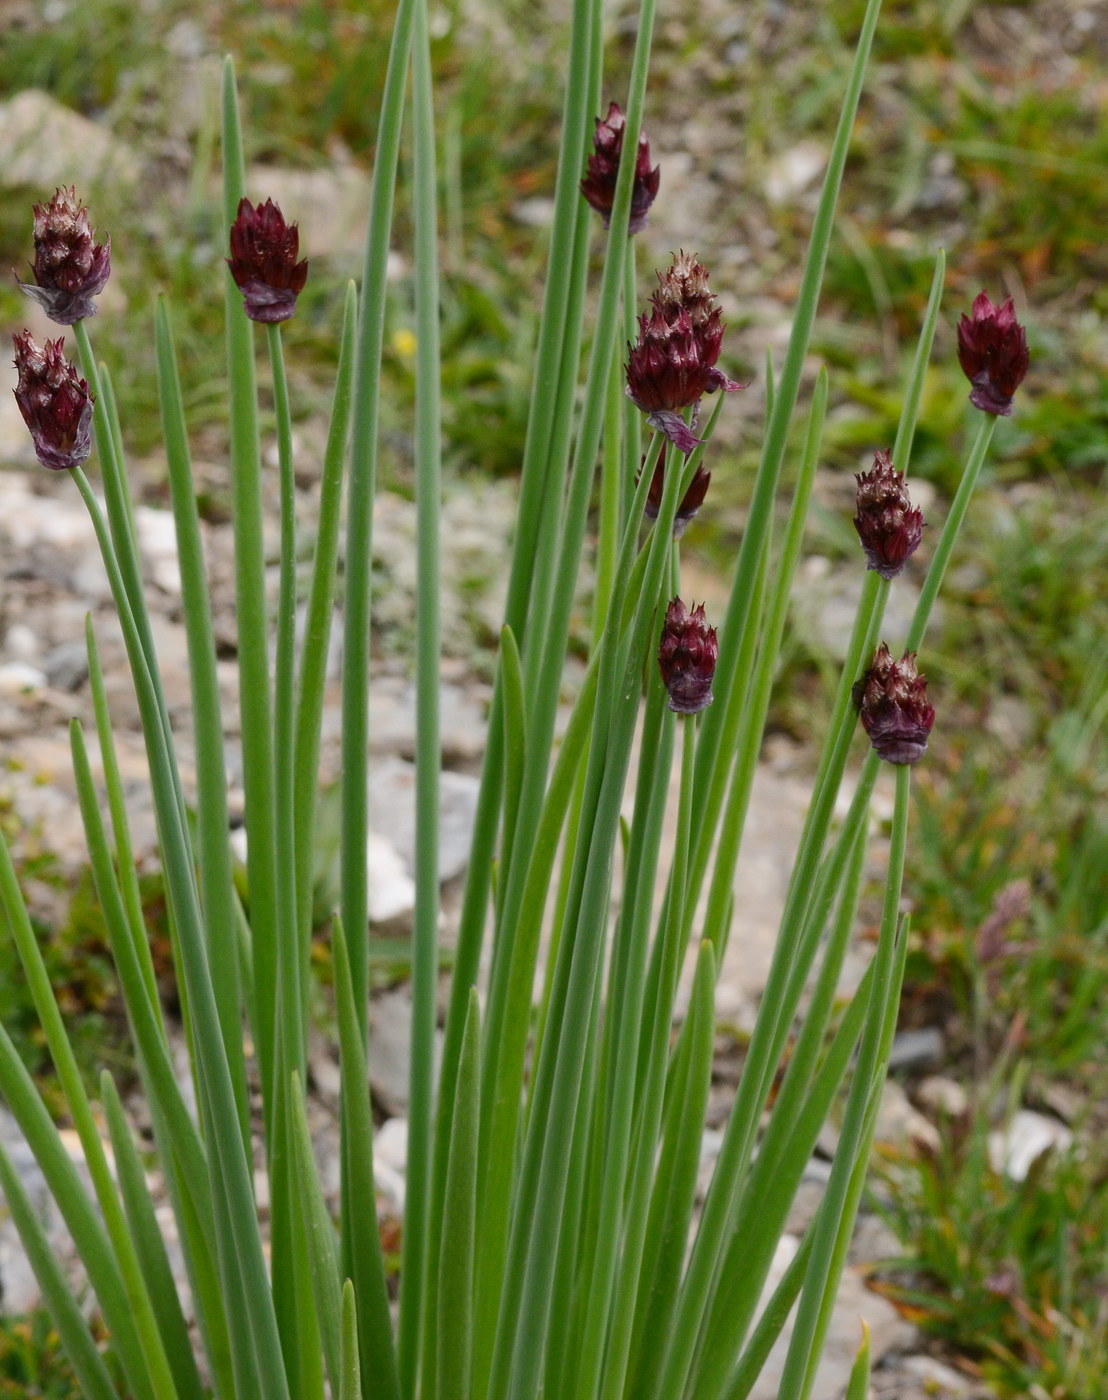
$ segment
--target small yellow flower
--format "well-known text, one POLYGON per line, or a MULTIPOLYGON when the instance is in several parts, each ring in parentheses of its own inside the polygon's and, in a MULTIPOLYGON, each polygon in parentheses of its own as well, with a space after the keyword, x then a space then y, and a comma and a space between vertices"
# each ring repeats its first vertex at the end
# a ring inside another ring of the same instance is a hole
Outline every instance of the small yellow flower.
POLYGON ((401 328, 394 332, 392 338, 392 346, 395 353, 402 359, 412 359, 416 353, 417 341, 415 334, 409 328, 401 328))

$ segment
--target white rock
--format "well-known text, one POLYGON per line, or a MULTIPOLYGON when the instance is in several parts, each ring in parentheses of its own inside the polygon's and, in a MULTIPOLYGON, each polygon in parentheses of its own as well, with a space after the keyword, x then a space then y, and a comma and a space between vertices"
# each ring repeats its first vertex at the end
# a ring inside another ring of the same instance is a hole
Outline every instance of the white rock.
POLYGON ((4 648, 11 658, 25 662, 32 662, 40 655, 40 637, 33 628, 21 623, 16 623, 8 628, 4 638, 4 648))
POLYGON ((916 1090, 916 1098, 921 1108, 933 1114, 939 1114, 957 1118, 962 1116, 968 1111, 969 1103, 966 1091, 955 1081, 944 1076, 927 1076, 921 1081, 916 1090))
POLYGON ((368 218, 370 180, 365 172, 351 165, 342 165, 316 170, 256 165, 248 170, 247 187, 255 199, 272 198, 281 208, 286 218, 300 224, 301 255, 309 258, 356 254, 362 249, 368 218))
POLYGON ((111 133, 62 104, 45 92, 30 87, 0 106, 0 148, 6 153, 0 173, 0 185, 9 188, 29 187, 49 194, 55 187, 77 183, 83 188, 106 177, 132 184, 138 177, 141 167, 133 146, 114 138, 111 133))
POLYGON ((46 677, 42 671, 22 661, 12 661, 0 667, 0 694, 11 695, 40 690, 46 685, 46 677))
POLYGON ((172 597, 180 597, 181 581, 175 525, 172 512, 139 505, 135 511, 135 521, 140 551, 146 561, 150 575, 157 586, 172 597))
POLYGON ((372 923, 385 923, 411 912, 415 904, 415 886, 403 859, 390 841, 374 832, 370 832, 367 841, 368 906, 369 918, 372 923))
POLYGON ((394 1117, 387 1120, 375 1134, 374 1143, 374 1172, 376 1189, 395 1212, 402 1212, 404 1205, 408 1126, 407 1119, 394 1117))
MULTIPOLYGON (((872 1360, 875 1364, 886 1352, 905 1345, 914 1333, 888 1301, 866 1289, 859 1273, 847 1267, 843 1275, 828 1334, 828 1341, 816 1373, 809 1400, 839 1400, 847 1383, 861 1336, 861 1319, 870 1327, 872 1360)), ((750 1394, 750 1400, 777 1400, 787 1354, 791 1319, 769 1356, 750 1394)), ((766 1304, 799 1247, 799 1239, 786 1233, 779 1241, 763 1293, 761 1307, 766 1304)))
POLYGON ((1073 1142, 1073 1132, 1056 1120, 1035 1112, 1021 1109, 1016 1112, 1005 1130, 991 1133, 988 1140, 990 1159, 995 1169, 1017 1181, 1025 1180, 1036 1159, 1051 1148, 1066 1150, 1073 1142))
MULTIPOLYGON (((408 870, 414 870, 415 850, 415 766, 397 758, 371 770, 369 781, 369 817, 371 826, 378 832, 386 831, 394 850, 400 854, 408 870)), ((454 878, 467 867, 480 781, 471 775, 445 771, 439 776, 439 879, 444 882, 454 878)))
POLYGON ((53 550, 95 550, 95 534, 81 499, 58 492, 39 496, 31 490, 31 477, 18 474, 0 475, 0 529, 7 538, 11 551, 27 553, 37 546, 45 546, 53 550))
POLYGON ((921 1382, 927 1394, 939 1400, 952 1400, 956 1397, 969 1396, 976 1392, 974 1383, 950 1367, 935 1359, 924 1354, 905 1358, 902 1364, 902 1371, 921 1382))
POLYGON ((765 194, 770 203, 778 205, 784 204, 806 189, 824 169, 827 157, 826 152, 822 146, 814 142, 801 142, 774 159, 767 172, 764 184, 765 194))

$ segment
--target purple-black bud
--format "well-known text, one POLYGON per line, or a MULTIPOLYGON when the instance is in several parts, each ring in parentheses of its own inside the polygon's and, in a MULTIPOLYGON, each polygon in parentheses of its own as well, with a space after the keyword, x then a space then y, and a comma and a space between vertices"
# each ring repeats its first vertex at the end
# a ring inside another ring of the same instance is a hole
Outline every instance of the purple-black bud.
POLYGON ((669 697, 668 703, 671 710, 682 715, 694 715, 712 703, 712 681, 718 657, 717 630, 707 625, 703 603, 688 611, 680 598, 676 596, 668 605, 661 636, 658 658, 662 679, 669 697))
POLYGON ((37 457, 44 466, 56 470, 70 469, 81 465, 89 457, 91 450, 92 399, 86 382, 78 377, 76 370, 66 359, 63 350, 64 340, 47 341, 41 349, 27 331, 13 336, 18 381, 14 393, 18 406, 31 434, 37 457))
POLYGON ((31 266, 34 283, 17 282, 23 292, 37 301, 51 320, 60 325, 69 325, 96 314, 97 307, 93 299, 102 291, 110 274, 110 237, 106 235, 104 244, 97 244, 89 222, 87 208, 79 204, 74 187, 57 189, 49 204, 33 206, 35 258, 31 266))
POLYGON ((887 579, 896 578, 921 541, 923 524, 922 512, 912 506, 903 474, 895 470, 888 452, 877 451, 870 472, 857 475, 857 513, 853 522, 862 544, 868 567, 887 579))
POLYGON ((244 197, 239 203, 237 216, 230 228, 230 257, 227 261, 234 281, 243 294, 245 312, 250 319, 264 323, 280 323, 294 315, 298 295, 305 285, 308 267, 307 260, 298 261, 299 237, 297 224, 287 224, 278 206, 270 199, 255 207, 244 197))
MULTIPOLYGON (((704 502, 712 475, 698 464, 691 482, 676 509, 672 533, 673 539, 680 539, 704 502)), ((655 467, 644 508, 644 515, 652 521, 657 519, 661 506, 664 487, 664 464, 660 459, 655 467)))
POLYGON ((720 389, 729 392, 745 387, 725 376, 716 366, 722 342, 723 325, 719 306, 709 287, 707 270, 695 258, 682 252, 674 256, 671 267, 659 276, 659 287, 653 295, 650 309, 639 317, 639 339, 629 350, 626 393, 647 417, 649 423, 687 454, 699 442, 680 412, 697 404, 702 395, 720 389))
MULTIPOLYGON (((611 102, 606 118, 595 118, 594 149, 588 160, 587 172, 580 185, 582 194, 589 205, 601 215, 605 228, 609 228, 625 132, 625 116, 618 104, 611 102)), ((642 230, 647 222, 647 214, 658 192, 661 167, 651 169, 649 143, 645 136, 639 135, 628 232, 634 234, 642 230)))
POLYGON ((926 678, 916 673, 915 653, 905 652, 900 661, 894 661, 886 645, 882 643, 875 653, 871 667, 853 687, 853 698, 870 741, 880 758, 897 765, 915 764, 924 755, 935 716, 934 707, 926 700, 926 678))
POLYGON ((1029 366, 1029 354, 1024 326, 1017 321, 1011 295, 999 306, 994 306, 983 290, 975 299, 972 306, 972 319, 963 313, 958 326, 958 351, 960 364, 971 384, 970 402, 982 411, 999 416, 1010 416, 1014 393, 1025 377, 1029 366))

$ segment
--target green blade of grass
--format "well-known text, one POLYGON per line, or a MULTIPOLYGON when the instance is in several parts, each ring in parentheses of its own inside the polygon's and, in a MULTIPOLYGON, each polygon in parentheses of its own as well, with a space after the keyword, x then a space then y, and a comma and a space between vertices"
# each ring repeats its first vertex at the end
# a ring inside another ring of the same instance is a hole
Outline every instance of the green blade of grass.
POLYGON ((307 1240, 316 1320, 333 1393, 339 1394, 342 1383, 342 1306, 337 1235, 323 1196, 311 1138, 304 1097, 297 1072, 293 1070, 290 1100, 293 1121, 292 1128, 295 1156, 293 1175, 297 1190, 307 1240))
POLYGON ((234 1084, 244 1144, 249 1138, 248 1114, 242 1034, 242 1002, 234 928, 235 914, 223 743, 223 728, 210 603, 186 425, 169 312, 165 300, 159 299, 156 309, 156 361, 163 430, 180 569, 184 621, 187 634, 193 718, 196 732, 197 801, 196 816, 199 871, 209 953, 223 1039, 234 1084))
POLYGON ((858 1162, 868 1155, 867 1123, 874 1085, 884 1077, 881 1056, 886 1022, 899 1000, 897 938, 907 830, 911 769, 903 764, 896 769, 896 792, 882 920, 867 1018, 840 1136, 819 1220, 779 1390, 780 1400, 807 1400, 845 1256, 840 1227, 850 1214, 851 1181, 858 1162))
POLYGON ((344 467, 352 408, 354 356, 357 325, 357 294, 353 282, 347 285, 334 396, 323 463, 315 551, 306 609, 296 721, 296 779, 295 798, 298 920, 303 960, 309 958, 312 915, 312 868, 327 657, 337 585, 337 568, 344 467))
POLYGON ((417 1392, 422 1327, 435 1328, 438 1238, 432 1238, 430 1197, 433 1147, 435 1037, 437 1008, 439 892, 439 779, 441 756, 439 725, 441 442, 440 316, 436 203, 437 180, 430 42, 426 0, 416 6, 412 54, 413 86, 413 192, 415 234, 416 402, 415 448, 417 539, 415 834, 411 1044, 404 1224, 397 1337, 398 1366, 403 1393, 411 1399, 417 1392))
POLYGON ((338 1390, 338 1400, 362 1400, 362 1395, 356 1299, 353 1285, 348 1278, 343 1285, 341 1321, 341 1375, 338 1390))
POLYGON ((664 1337, 671 1326, 694 1207, 714 1048, 715 957, 712 942, 702 941, 671 1094, 668 1106, 645 1234, 645 1246, 640 1266, 633 1333, 629 1353, 628 1376, 636 1376, 636 1357, 648 1366, 641 1349, 644 1340, 664 1337))
POLYGON ((122 782, 108 707, 101 662, 90 615, 86 614, 85 626, 86 652, 88 661, 90 689, 116 851, 116 867, 129 925, 134 952, 140 966, 148 1000, 156 1021, 161 1039, 165 1035, 158 998, 155 973, 147 938, 136 864, 127 816, 122 782))
POLYGON ((176 771, 161 720, 157 694, 126 593, 111 538, 97 500, 82 469, 71 470, 92 521, 121 624, 140 709, 162 842, 171 924, 178 932, 184 986, 196 1021, 195 1050, 198 1070, 199 1100, 209 1151, 216 1239, 229 1306, 240 1307, 249 1344, 235 1346, 235 1368, 252 1385, 269 1386, 272 1400, 282 1400, 287 1395, 261 1242, 257 1227, 250 1170, 244 1153, 237 1112, 206 955, 206 943, 188 840, 184 828, 176 771))
MULTIPOLYGON (((22 897, 6 843, 0 841, 0 895, 45 1039, 79 1138, 114 1255, 143 1360, 144 1388, 162 1400, 173 1400, 175 1393, 172 1375, 139 1264, 72 1046, 22 897)), ((135 1357, 130 1357, 129 1373, 135 1370, 135 1357)))
MULTIPOLYGON (((683 747, 676 839, 663 922, 661 926, 662 953, 652 1002, 648 999, 641 1018, 640 1042, 647 1049, 637 1057, 644 1070, 637 1094, 629 1081, 623 1091, 639 1102, 633 1153, 628 1161, 626 1217, 614 1295, 610 1304, 612 1317, 600 1393, 606 1400, 615 1400, 624 1393, 630 1360, 636 1299, 645 1249, 657 1142, 663 1117, 666 1076, 675 995, 686 945, 684 936, 688 862, 693 822, 692 808, 697 721, 686 715, 681 719, 683 747)), ((711 972, 714 988, 714 960, 710 954, 698 956, 698 974, 701 980, 711 972)), ((628 1076, 634 1073, 635 1063, 629 1056, 628 1076)), ((661 684, 657 674, 651 683, 661 684)))
POLYGON ((54 1247, 48 1239, 33 1206, 4 1146, 0 1142, 0 1189, 60 1338, 85 1400, 118 1400, 117 1392, 59 1262, 54 1247))
MULTIPOLYGON (((382 1400, 399 1400, 400 1391, 381 1244, 375 1209, 366 1210, 363 1198, 342 1216, 341 1227, 341 1269, 353 1283, 358 1305, 357 1319, 360 1351, 364 1372, 372 1377, 382 1400)), ((365 1054, 358 1011, 355 1004, 347 949, 341 920, 336 920, 332 937, 335 972, 335 993, 342 1078, 341 1101, 343 1167, 347 1181, 358 1182, 363 1194, 373 1182, 373 1133, 365 1054)))
POLYGON ((511 852, 527 760, 527 724, 522 669, 519 651, 513 631, 506 625, 502 628, 500 657, 505 743, 502 849, 505 854, 511 852))
POLYGON ((734 732, 743 697, 734 684, 744 629, 748 622, 748 602, 770 524, 774 500, 815 317, 834 224, 835 209, 880 8, 880 0, 868 0, 812 229, 787 350, 774 393, 762 453, 738 558, 726 617, 720 629, 720 652, 714 685, 721 699, 704 717, 698 756, 697 783, 698 804, 702 804, 712 784, 725 738, 734 732))
MULTIPOLYGON (((129 1386, 137 1400, 153 1400, 157 1392, 145 1357, 143 1342, 131 1311, 131 1303, 113 1248, 97 1212, 35 1086, 4 1029, 0 1025, 0 1090, 39 1166, 73 1240, 114 1341, 129 1386)), ((5 897, 8 882, 3 879, 5 897)))
POLYGON ((437 1400, 468 1400, 472 1393, 473 1299, 477 1190, 477 1154, 479 1119, 480 1065, 479 1012, 476 989, 471 989, 471 1008, 462 1045, 443 1211, 443 1230, 439 1261, 440 1274, 438 1292, 437 1400))
MULTIPOLYGON (((238 662, 249 903, 255 996, 255 1045, 268 1130, 274 1091, 278 964, 277 893, 273 734, 270 690, 260 454, 253 328, 243 309, 242 298, 228 267, 225 271, 225 328, 227 361, 232 513, 234 524, 237 658, 238 662)), ((223 245, 228 247, 229 231, 245 192, 245 169, 234 66, 228 57, 223 68, 221 125, 223 157, 223 245)))
POLYGON ((129 1230, 134 1243, 179 1397, 183 1400, 204 1400, 205 1393, 193 1353, 192 1344, 144 1172, 114 1081, 105 1070, 100 1077, 101 1098, 112 1146, 115 1168, 129 1230))
POLYGON ((868 1400, 870 1375, 870 1329, 863 1318, 862 1323, 863 1337, 849 1378, 845 1400, 868 1400))
MULTIPOLYGON (((417 0, 398 0, 380 108, 361 292, 350 452, 350 474, 344 566, 344 619, 342 689, 342 770, 341 913, 349 944, 352 985, 363 1043, 367 1035, 368 975, 366 948, 368 924, 367 860, 368 798, 365 769, 368 744, 368 695, 373 507, 377 465, 380 381, 388 287, 389 246, 409 56, 417 0)), ((356 1207, 350 1182, 343 1186, 343 1214, 356 1207)), ((358 1281, 354 1281, 359 1310, 367 1305, 358 1281)))

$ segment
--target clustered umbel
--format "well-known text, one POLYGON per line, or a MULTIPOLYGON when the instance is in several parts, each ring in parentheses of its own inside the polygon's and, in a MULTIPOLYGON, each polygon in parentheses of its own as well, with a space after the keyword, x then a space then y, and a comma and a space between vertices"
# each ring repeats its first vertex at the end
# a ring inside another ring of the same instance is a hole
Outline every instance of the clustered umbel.
POLYGON ((888 452, 877 451, 871 471, 857 475, 857 513, 853 522, 860 539, 868 566, 888 581, 897 576, 922 539, 923 519, 921 510, 912 507, 903 473, 896 471, 888 452))
POLYGON ((670 269, 658 274, 659 286, 652 296, 650 309, 639 316, 639 341, 629 348, 626 393, 647 418, 647 422, 687 454, 700 442, 681 413, 696 406, 703 395, 721 389, 728 393, 743 387, 716 368, 722 342, 723 326, 720 309, 709 287, 707 271, 696 257, 681 252, 674 256, 670 269))
POLYGON ((297 224, 288 225, 278 206, 270 199, 256 207, 244 197, 239 204, 236 218, 230 228, 230 257, 227 261, 234 281, 242 292, 246 315, 253 321, 270 324, 286 321, 294 314, 298 295, 306 284, 308 260, 298 261, 299 237, 297 224))
POLYGON ((674 597, 668 606, 662 631, 658 655, 659 668, 668 696, 669 709, 683 715, 694 715, 712 703, 712 681, 718 657, 717 631, 708 625, 703 603, 687 610, 680 597, 674 597))
POLYGON ((1029 355, 1025 329, 1017 320, 1011 295, 999 306, 994 306, 983 290, 972 303, 972 317, 963 314, 958 325, 958 353, 961 366, 972 386, 969 398, 974 407, 993 415, 1009 417, 1015 392, 1024 379, 1029 366, 1029 355))
POLYGON ((18 381, 14 393, 20 411, 31 434, 37 457, 44 466, 56 470, 72 469, 84 463, 90 455, 93 402, 86 383, 64 356, 63 337, 38 346, 28 331, 13 336, 18 381))
MULTIPOLYGON (((671 537, 679 540, 702 506, 711 480, 711 474, 698 464, 692 479, 676 509, 671 537)), ((657 519, 661 507, 665 477, 664 463, 660 459, 655 467, 644 508, 644 515, 652 521, 657 519)))
POLYGON ((88 212, 77 198, 74 187, 57 189, 49 203, 33 205, 33 232, 35 255, 31 267, 34 283, 17 282, 21 289, 38 303, 55 324, 69 325, 96 314, 97 307, 93 299, 102 291, 110 275, 110 237, 106 234, 104 244, 97 244, 89 223, 88 212))
MULTIPOLYGON (((601 215, 605 228, 609 227, 613 206, 626 125, 624 113, 617 103, 611 102, 606 118, 595 118, 594 149, 588 160, 587 172, 580 184, 581 192, 590 206, 601 215)), ((645 136, 640 135, 635 166, 628 230, 629 234, 635 234, 645 227, 649 209, 659 191, 660 167, 651 168, 649 143, 645 136)))
POLYGON ((882 643, 877 649, 870 667, 853 688, 853 698, 865 730, 878 757, 895 765, 915 764, 925 754, 935 715, 934 707, 926 699, 926 678, 917 673, 915 653, 905 652, 898 662, 893 659, 886 645, 882 643))

